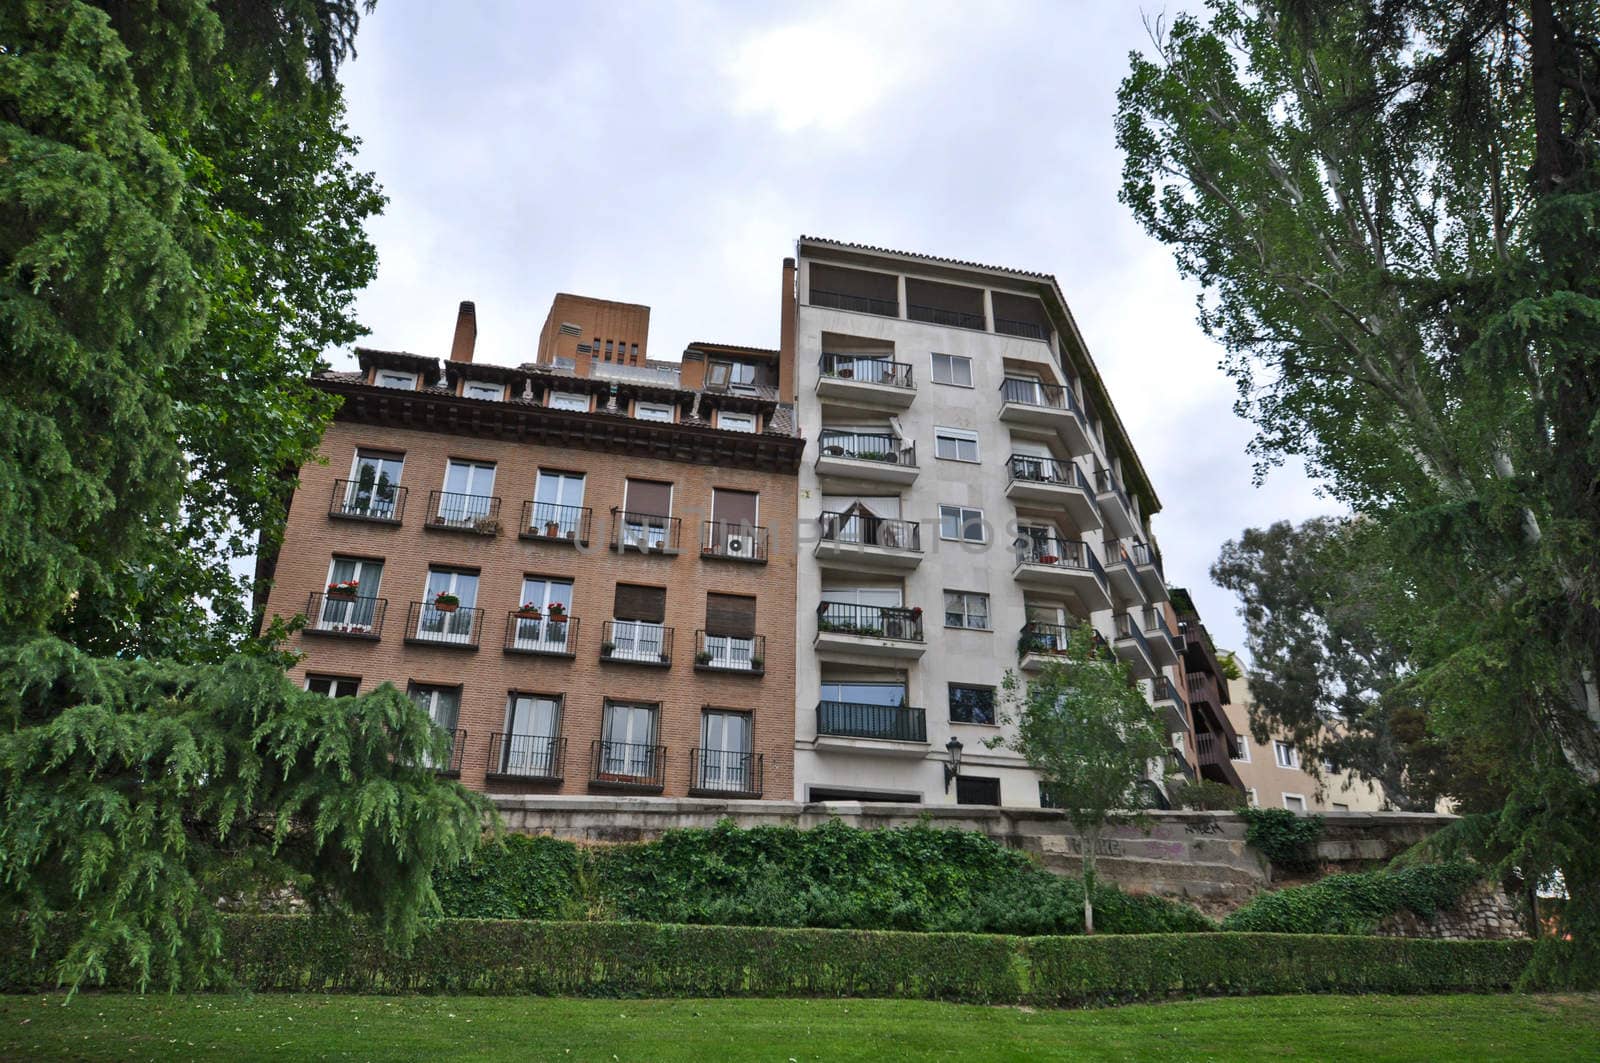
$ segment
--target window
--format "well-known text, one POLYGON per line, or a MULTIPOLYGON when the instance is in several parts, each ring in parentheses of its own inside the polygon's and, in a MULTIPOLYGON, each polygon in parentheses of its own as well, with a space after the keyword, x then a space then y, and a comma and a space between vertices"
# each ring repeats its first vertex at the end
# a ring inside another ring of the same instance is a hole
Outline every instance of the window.
POLYGON ((749 413, 734 413, 718 410, 716 418, 716 427, 724 430, 753 433, 757 430, 757 418, 755 414, 749 413))
POLYGON ((355 456, 343 503, 343 512, 347 515, 364 516, 379 519, 394 519, 398 511, 398 493, 395 489, 400 483, 403 470, 403 456, 358 449, 355 456))
POLYGON ((935 353, 932 356, 932 378, 934 383, 968 387, 972 387, 971 359, 967 357, 935 353))
POLYGON ((964 805, 985 805, 1000 806, 1000 783, 998 778, 969 776, 962 775, 956 778, 956 803, 964 805))
POLYGON ((518 605, 522 609, 532 608, 540 614, 538 618, 516 617, 511 622, 514 626, 511 648, 516 650, 551 653, 569 653, 570 612, 573 600, 573 581, 528 575, 523 581, 518 605))
POLYGON ((602 738, 598 765, 602 781, 637 782, 654 780, 658 768, 655 744, 657 708, 654 704, 607 702, 604 711, 602 738))
POLYGON ((1296 794, 1284 793, 1282 797, 1284 808, 1297 813, 1304 813, 1307 809, 1306 801, 1303 795, 1296 794))
POLYGON ((939 508, 940 520, 940 539, 978 543, 986 542, 982 509, 940 504, 939 508))
POLYGON ((469 380, 464 383, 462 395, 465 397, 486 400, 500 401, 504 399, 505 391, 505 386, 501 384, 469 380))
POLYGON ((955 460, 975 463, 979 461, 978 436, 973 432, 949 428, 935 427, 935 453, 937 458, 945 460, 955 460))
POLYGON ((951 722, 971 724, 992 725, 997 723, 994 687, 950 684, 948 688, 949 704, 949 718, 951 722))
POLYGON ((738 363, 723 361, 712 361, 708 363, 707 380, 707 387, 711 389, 746 388, 753 386, 755 374, 755 365, 748 363, 738 363))
POLYGON ((475 572, 452 569, 429 568, 414 638, 425 641, 470 645, 476 641, 476 600, 479 578, 475 572), (435 604, 441 595, 451 595, 457 600, 455 606, 435 604))
POLYGON ((751 715, 747 713, 707 709, 703 713, 700 755, 692 785, 700 789, 747 793, 754 792, 757 786, 753 771, 751 715))
POLYGON ((494 516, 495 502, 493 495, 496 466, 492 463, 453 459, 448 462, 442 491, 438 495, 437 509, 432 518, 432 524, 462 528, 472 528, 478 521, 494 516))
POLYGON ((580 412, 588 412, 590 407, 589 396, 580 393, 560 392, 551 392, 546 404, 548 408, 580 412))
POLYGON ((827 702, 888 707, 902 707, 906 705, 907 689, 904 681, 857 681, 824 679, 820 686, 820 700, 827 702))
POLYGON ((359 678, 313 675, 307 675, 305 690, 330 697, 350 697, 356 695, 359 684, 359 678))
POLYGON ((500 750, 499 763, 489 769, 504 774, 553 779, 562 775, 557 753, 561 716, 561 697, 548 695, 511 693, 508 704, 506 732, 500 750))
POLYGON ((658 551, 678 548, 675 542, 669 543, 670 521, 673 487, 672 483, 632 479, 626 479, 619 547, 658 551))
POLYGON ((634 418, 644 420, 671 423, 675 418, 675 408, 669 404, 635 401, 634 406, 634 418))
POLYGON ((616 659, 655 662, 664 660, 665 646, 664 620, 666 597, 665 588, 618 583, 615 587, 609 658, 616 659))
POLYGON ((418 378, 416 373, 379 369, 375 376, 375 384, 379 387, 409 390, 416 390, 418 378))
POLYGON ((944 594, 945 622, 946 627, 989 630, 989 605, 988 594, 945 590, 944 594))
POLYGON ((637 342, 630 345, 630 363, 636 363, 638 359, 639 351, 637 342))
POLYGON ((1299 755, 1291 744, 1283 741, 1274 741, 1273 745, 1276 762, 1278 767, 1286 769, 1298 769, 1300 765, 1299 755))
POLYGON ((1242 763, 1251 763, 1250 740, 1247 735, 1241 735, 1236 742, 1230 753, 1230 759, 1242 763))
POLYGON ((576 539, 588 533, 581 525, 585 483, 585 474, 539 469, 530 516, 530 532, 556 538, 576 539))
POLYGON ((614 341, 608 339, 605 342, 604 348, 605 352, 605 360, 609 362, 612 358, 614 341))
POLYGON ((319 614, 313 620, 314 629, 357 634, 369 634, 373 632, 378 615, 383 562, 375 560, 335 556, 330 562, 328 585, 354 583, 354 598, 335 598, 324 594, 319 614))
POLYGON ((408 693, 413 701, 426 712, 434 725, 448 734, 452 740, 448 756, 443 762, 425 757, 424 764, 436 770, 449 770, 455 759, 457 741, 460 736, 457 730, 461 688, 411 683, 408 693))
POLYGON ((697 662, 719 668, 748 671, 757 670, 755 628, 757 604, 756 597, 715 593, 707 593, 705 619, 705 644, 701 652, 710 658, 703 661, 697 657, 697 662))
POLYGON ((1249 807, 1259 807, 1258 793, 1256 788, 1251 787, 1246 789, 1247 803, 1249 807))

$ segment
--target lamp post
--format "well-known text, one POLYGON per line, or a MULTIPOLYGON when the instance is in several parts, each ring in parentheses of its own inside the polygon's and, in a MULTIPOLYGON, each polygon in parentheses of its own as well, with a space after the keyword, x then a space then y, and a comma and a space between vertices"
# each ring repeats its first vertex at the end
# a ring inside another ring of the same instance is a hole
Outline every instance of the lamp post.
POLYGON ((963 743, 953 735, 945 745, 950 759, 944 766, 944 783, 945 793, 949 792, 951 782, 959 776, 963 747, 963 743))

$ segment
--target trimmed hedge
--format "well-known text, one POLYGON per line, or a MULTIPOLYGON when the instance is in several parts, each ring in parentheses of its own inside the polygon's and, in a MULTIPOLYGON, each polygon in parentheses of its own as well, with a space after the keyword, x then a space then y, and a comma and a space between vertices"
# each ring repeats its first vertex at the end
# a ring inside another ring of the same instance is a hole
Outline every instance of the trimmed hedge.
POLYGON ((1308 934, 1370 934, 1384 918, 1405 909, 1425 918, 1455 907, 1469 888, 1482 879, 1482 870, 1470 864, 1451 863, 1408 866, 1398 870, 1334 875, 1310 884, 1260 894, 1222 921, 1224 930, 1308 934))
MULTIPOLYGON (((994 1003, 1085 1004, 1190 996, 1314 992, 1478 992, 1510 989, 1534 951, 1532 942, 1474 942, 1257 934, 1147 935, 1025 938, 983 935, 569 922, 443 920, 423 934, 407 957, 385 950, 374 932, 301 916, 230 915, 223 919, 224 947, 239 987, 259 991, 407 992, 595 996, 873 997, 994 1003)), ((0 942, 0 985, 10 992, 52 987, 50 948, 30 959, 26 943, 13 934, 0 942)))

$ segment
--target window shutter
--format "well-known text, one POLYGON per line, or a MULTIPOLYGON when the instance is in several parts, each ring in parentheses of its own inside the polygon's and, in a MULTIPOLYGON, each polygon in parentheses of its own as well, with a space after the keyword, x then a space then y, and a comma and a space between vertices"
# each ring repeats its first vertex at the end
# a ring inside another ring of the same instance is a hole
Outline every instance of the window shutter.
POLYGON ((617 619, 664 623, 666 592, 665 588, 623 584, 617 584, 615 588, 613 618, 617 619))
POLYGON ((757 520, 758 494, 754 492, 735 491, 716 489, 713 494, 712 518, 714 522, 737 526, 755 526, 757 520))
POLYGON ((714 593, 707 593, 705 628, 708 634, 738 637, 752 637, 755 633, 756 598, 714 593))
POLYGON ((626 512, 666 517, 671 515, 672 483, 633 479, 629 478, 626 482, 624 505, 626 512))

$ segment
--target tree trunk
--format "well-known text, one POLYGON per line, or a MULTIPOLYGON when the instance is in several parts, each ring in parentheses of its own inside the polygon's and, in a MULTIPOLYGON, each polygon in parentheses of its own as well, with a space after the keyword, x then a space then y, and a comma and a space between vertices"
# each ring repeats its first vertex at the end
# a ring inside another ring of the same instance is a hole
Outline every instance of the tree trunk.
POLYGON ((1091 936, 1094 932, 1094 920, 1093 901, 1095 849, 1099 835, 1089 836, 1085 834, 1082 838, 1083 849, 1084 923, 1084 933, 1091 936))
POLYGON ((1554 19, 1551 0, 1531 0, 1531 48, 1535 143, 1535 177, 1540 194, 1548 194, 1563 176, 1558 73, 1555 54, 1554 19))

